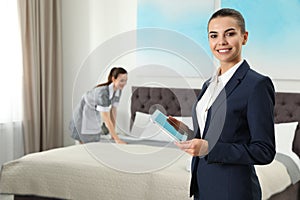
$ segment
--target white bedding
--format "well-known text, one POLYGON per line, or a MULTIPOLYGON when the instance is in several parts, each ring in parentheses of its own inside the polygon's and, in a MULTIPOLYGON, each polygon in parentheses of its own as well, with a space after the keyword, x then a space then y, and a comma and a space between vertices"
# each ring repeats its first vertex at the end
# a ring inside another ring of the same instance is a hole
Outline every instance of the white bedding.
MULTIPOLYGON (((161 199, 165 200, 172 199, 189 199, 189 190, 190 172, 186 171, 186 166, 189 159, 188 155, 175 148, 159 147, 140 145, 136 144, 122 145, 107 143, 92 143, 84 145, 76 145, 28 155, 20 159, 5 164, 1 172, 0 181, 0 193, 13 194, 32 194, 36 195, 69 199, 123 199, 138 200, 142 199, 153 200, 161 199)), ((256 167, 257 172, 262 187, 264 200, 273 194, 284 190, 291 182, 288 174, 284 166, 276 160, 269 165, 256 167)))
MULTIPOLYGON (((146 155, 153 152, 158 152, 163 148, 140 145, 118 145, 106 143, 92 143, 85 145, 77 145, 29 155, 4 165, 0 178, 0 193, 23 194, 33 194, 41 196, 45 196, 70 199, 126 199, 134 200, 147 199, 151 200, 164 199, 189 199, 189 183, 190 175, 185 168, 186 155, 174 148, 169 148, 161 152, 162 156, 158 156, 154 153, 155 157, 149 156, 145 159, 137 160, 128 160, 128 157, 124 157, 125 153, 118 151, 119 147, 125 152, 139 152, 136 158, 146 155), (94 153, 101 152, 105 155, 101 159, 111 158, 113 167, 123 168, 124 172, 113 169, 103 164, 91 154, 95 149, 99 149, 94 153), (155 164, 163 161, 167 154, 175 156, 183 155, 176 160, 176 164, 170 165, 163 164, 159 165, 155 164), (141 173, 129 173, 124 171, 133 171, 136 170, 141 173), (153 171, 154 168, 157 171, 150 173, 143 173, 146 171, 153 171), (159 167, 164 167, 161 170, 157 170, 159 167), (118 152, 118 154, 113 155, 113 152, 118 152), (153 158, 152 163, 148 161, 153 158)), ((134 159, 134 154, 130 153, 134 159)))
POLYGON ((259 179, 262 191, 262 199, 264 200, 269 198, 274 194, 281 192, 284 190, 292 183, 289 175, 286 168, 283 164, 276 160, 273 160, 273 162, 267 165, 261 165, 255 166, 256 172, 259 179))

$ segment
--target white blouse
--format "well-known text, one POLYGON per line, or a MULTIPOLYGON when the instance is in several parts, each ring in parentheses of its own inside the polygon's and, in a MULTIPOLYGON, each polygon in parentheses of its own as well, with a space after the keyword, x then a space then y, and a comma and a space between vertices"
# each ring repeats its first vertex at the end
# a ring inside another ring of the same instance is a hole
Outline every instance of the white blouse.
POLYGON ((232 67, 227 71, 221 75, 219 75, 220 69, 219 67, 217 71, 218 72, 215 72, 211 79, 210 83, 207 89, 197 104, 196 109, 197 118, 201 137, 202 137, 205 126, 207 115, 209 109, 216 99, 217 97, 230 79, 238 68, 242 63, 244 61, 242 58, 242 60, 232 67))

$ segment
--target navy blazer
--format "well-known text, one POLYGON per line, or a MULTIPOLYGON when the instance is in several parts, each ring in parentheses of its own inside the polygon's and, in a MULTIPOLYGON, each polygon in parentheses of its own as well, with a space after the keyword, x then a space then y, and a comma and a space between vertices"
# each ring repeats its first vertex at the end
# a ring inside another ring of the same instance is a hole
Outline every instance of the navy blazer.
MULTIPOLYGON (((270 163, 274 159, 275 153, 274 120, 275 91, 272 82, 269 78, 258 73, 251 69, 246 61, 244 61, 225 86, 209 110, 205 127, 203 133, 203 138, 208 141, 209 147, 209 154, 203 157, 194 157, 192 163, 192 175, 190 191, 190 196, 194 195, 195 199, 206 200, 261 200, 261 191, 258 179, 255 170, 254 165, 261 165, 270 163)), ((192 115, 193 119, 195 138, 201 138, 196 112, 197 101, 193 108, 192 115)), ((208 80, 203 86, 201 93, 199 94, 198 101, 202 97, 209 84, 208 80)))

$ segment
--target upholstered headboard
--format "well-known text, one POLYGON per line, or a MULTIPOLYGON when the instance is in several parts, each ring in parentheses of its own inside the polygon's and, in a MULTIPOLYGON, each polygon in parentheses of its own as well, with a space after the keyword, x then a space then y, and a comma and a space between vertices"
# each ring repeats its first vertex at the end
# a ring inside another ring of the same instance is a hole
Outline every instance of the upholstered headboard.
MULTIPOLYGON (((130 127, 132 127, 132 124, 135 118, 135 112, 151 113, 158 108, 167 115, 178 116, 191 116, 192 107, 195 102, 200 91, 199 89, 191 89, 169 88, 143 87, 132 87, 131 106, 131 122, 130 127)), ((274 115, 275 123, 295 122, 300 122, 300 93, 285 93, 277 92, 275 99, 275 110, 274 115)), ((300 158, 300 128, 298 124, 293 143, 293 150, 300 158)))
POLYGON ((191 116, 192 107, 200 91, 199 89, 191 89, 169 88, 142 87, 132 87, 131 105, 131 109, 132 119, 133 121, 135 117, 135 112, 152 113, 156 108, 160 108, 162 112, 168 115, 177 116, 191 116))
MULTIPOLYGON (((275 123, 279 123, 294 122, 300 122, 300 93, 289 93, 277 92, 275 98, 275 106, 274 115, 275 123)), ((300 130, 299 123, 298 124, 295 134, 295 137, 294 137, 292 150, 300 157, 300 130)))

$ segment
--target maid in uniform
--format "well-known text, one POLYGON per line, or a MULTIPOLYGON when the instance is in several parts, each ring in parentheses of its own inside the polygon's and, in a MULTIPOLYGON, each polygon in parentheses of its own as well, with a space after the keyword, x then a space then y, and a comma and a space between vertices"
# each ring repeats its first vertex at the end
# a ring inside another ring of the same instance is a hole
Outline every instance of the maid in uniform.
POLYGON ((70 122, 69 128, 71 132, 71 137, 81 143, 96 142, 100 141, 100 134, 107 128, 112 138, 115 142, 121 144, 126 143, 120 139, 116 133, 115 129, 116 121, 116 116, 118 104, 120 100, 122 90, 127 82, 127 71, 120 67, 115 67, 111 69, 108 77, 108 81, 106 83, 100 84, 91 90, 86 92, 82 97, 80 103, 78 104, 73 112, 73 116, 70 122))

